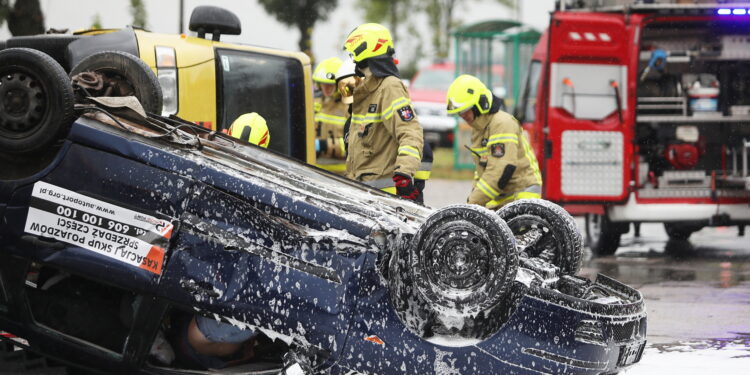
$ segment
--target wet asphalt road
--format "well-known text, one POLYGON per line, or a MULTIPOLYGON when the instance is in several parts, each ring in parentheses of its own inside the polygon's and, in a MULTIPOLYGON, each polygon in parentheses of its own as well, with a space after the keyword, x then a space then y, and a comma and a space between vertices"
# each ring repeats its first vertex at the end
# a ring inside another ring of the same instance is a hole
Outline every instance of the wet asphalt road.
MULTIPOLYGON (((750 229, 745 237, 737 237, 737 227, 706 228, 693 234, 689 242, 669 242, 661 224, 642 224, 640 237, 635 237, 632 231, 622 237, 621 246, 614 256, 593 258, 588 249, 580 275, 593 278, 599 272, 615 278, 638 289, 644 295, 648 312, 648 341, 654 346, 666 346, 681 345, 692 340, 719 344, 729 341, 745 346, 750 352, 750 229)), ((426 205, 433 207, 442 207, 449 204, 465 202, 471 187, 470 181, 430 180, 425 195, 426 205)), ((576 218, 579 226, 583 231, 583 218, 576 218)))

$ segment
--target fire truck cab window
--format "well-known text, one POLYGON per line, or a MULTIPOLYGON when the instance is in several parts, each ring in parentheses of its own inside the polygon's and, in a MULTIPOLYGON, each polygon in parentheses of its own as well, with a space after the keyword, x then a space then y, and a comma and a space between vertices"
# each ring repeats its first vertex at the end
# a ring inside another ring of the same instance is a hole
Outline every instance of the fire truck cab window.
POLYGON ((575 118, 598 121, 602 120, 619 111, 627 110, 627 91, 625 83, 627 79, 627 67, 622 65, 563 63, 551 63, 551 106, 563 109, 575 118))

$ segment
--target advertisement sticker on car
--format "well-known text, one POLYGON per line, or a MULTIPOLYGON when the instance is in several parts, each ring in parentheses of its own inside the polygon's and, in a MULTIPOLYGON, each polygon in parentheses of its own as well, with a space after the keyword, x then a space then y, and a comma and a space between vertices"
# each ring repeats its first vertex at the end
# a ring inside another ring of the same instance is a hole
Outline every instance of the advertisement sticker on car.
POLYGON ((172 222, 105 202, 44 182, 35 182, 25 225, 25 232, 43 237, 52 238, 103 255, 156 274, 161 274, 166 246, 174 228, 172 222))

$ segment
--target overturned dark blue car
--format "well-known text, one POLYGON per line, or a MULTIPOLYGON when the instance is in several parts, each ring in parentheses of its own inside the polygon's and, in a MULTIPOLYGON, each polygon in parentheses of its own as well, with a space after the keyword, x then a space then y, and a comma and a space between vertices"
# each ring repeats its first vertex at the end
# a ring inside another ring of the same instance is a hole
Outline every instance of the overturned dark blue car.
MULTIPOLYGON (((496 213, 477 206, 455 205, 434 211, 280 155, 173 118, 143 114, 122 103, 92 98, 53 105, 55 94, 42 101, 42 116, 58 116, 54 135, 28 153, 21 147, 0 149, 0 330, 6 343, 25 352, 23 359, 40 356, 48 367, 76 366, 106 374, 444 374, 614 374, 639 362, 646 340, 646 315, 642 297, 637 291, 601 274, 593 281, 575 275, 580 268, 582 240, 571 217, 559 207, 543 200, 518 200, 496 213), (197 319, 207 319, 232 332, 254 332, 233 355, 218 355, 218 365, 196 363, 190 353, 190 328, 197 319)), ((19 125, 7 114, 0 124, 2 143, 22 142, 36 131, 32 115, 19 125)), ((8 107, 23 115, 24 86, 19 84, 8 107)))

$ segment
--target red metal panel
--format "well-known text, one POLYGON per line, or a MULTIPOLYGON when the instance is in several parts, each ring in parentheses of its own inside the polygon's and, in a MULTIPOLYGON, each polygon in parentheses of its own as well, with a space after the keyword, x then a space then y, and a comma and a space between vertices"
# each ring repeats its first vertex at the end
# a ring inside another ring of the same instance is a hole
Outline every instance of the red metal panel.
MULTIPOLYGON (((568 12, 556 12, 553 16, 550 28, 549 59, 547 68, 553 63, 596 64, 625 65, 628 69, 627 109, 623 109, 623 121, 620 122, 618 113, 614 113, 600 121, 577 119, 561 108, 549 108, 549 100, 546 104, 546 139, 551 148, 551 157, 544 159, 545 181, 544 198, 560 203, 622 202, 626 200, 629 192, 628 187, 632 173, 628 168, 631 164, 633 149, 631 141, 635 119, 633 110, 636 106, 635 97, 635 77, 637 70, 637 43, 632 43, 635 37, 632 26, 627 24, 624 14, 611 14, 568 12), (594 196, 573 196, 564 194, 561 189, 562 150, 562 134, 564 130, 617 131, 624 133, 623 181, 622 194, 610 197, 594 196)), ((550 72, 548 68, 544 77, 547 82, 545 89, 548 98, 550 86, 550 72)))

